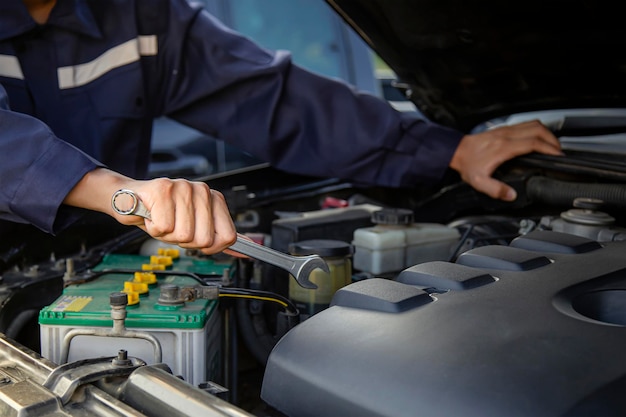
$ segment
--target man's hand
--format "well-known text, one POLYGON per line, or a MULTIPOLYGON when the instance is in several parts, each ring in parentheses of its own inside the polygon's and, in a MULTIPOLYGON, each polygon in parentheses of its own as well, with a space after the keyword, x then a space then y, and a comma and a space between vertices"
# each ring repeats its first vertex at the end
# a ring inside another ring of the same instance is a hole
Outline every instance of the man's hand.
POLYGON ((134 180, 104 168, 99 168, 88 173, 70 192, 64 200, 65 204, 103 212, 112 216, 122 224, 139 226, 153 237, 165 242, 178 245, 184 248, 198 249, 207 254, 221 252, 236 241, 236 231, 225 200, 221 193, 211 189, 206 183, 177 179, 162 178, 144 181, 134 180), (111 196, 121 188, 133 190, 152 214, 150 220, 137 216, 125 216, 114 212, 111 206, 111 196))
POLYGON ((532 152, 537 152, 549 155, 562 155, 559 140, 543 125, 537 121, 530 121, 514 125, 500 127, 477 134, 464 136, 458 146, 449 165, 453 169, 459 172, 463 180, 477 190, 486 194, 493 198, 508 201, 516 200, 517 195, 514 189, 502 182, 491 177, 494 172, 502 163, 515 157, 532 152))
POLYGON ((116 214, 115 218, 123 224, 133 224, 143 229, 153 237, 167 243, 175 244, 183 248, 200 249, 203 253, 210 254, 222 251, 233 243, 236 238, 236 231, 224 198, 220 192, 210 189, 207 184, 179 179, 171 179, 162 178, 148 181, 137 181, 124 187, 134 191, 151 213, 151 220, 129 216, 120 216, 116 214))

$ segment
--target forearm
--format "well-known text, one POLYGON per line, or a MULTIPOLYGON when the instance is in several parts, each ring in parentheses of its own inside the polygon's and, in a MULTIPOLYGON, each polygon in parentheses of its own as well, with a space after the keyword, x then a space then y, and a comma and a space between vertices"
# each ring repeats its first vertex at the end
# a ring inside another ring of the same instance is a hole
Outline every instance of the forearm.
POLYGON ((71 206, 101 212, 117 218, 116 214, 113 210, 111 204, 111 197, 115 191, 124 188, 132 188, 133 183, 137 183, 139 181, 133 180, 118 173, 105 168, 98 168, 87 173, 74 187, 66 196, 62 203, 71 206))
POLYGON ((69 144, 57 138, 44 123, 29 116, 10 111, 4 91, 0 85, 0 165, 2 184, 0 192, 0 218, 15 222, 30 223, 47 232, 55 232, 72 222, 73 214, 59 211, 63 198, 81 177, 102 164, 69 144))

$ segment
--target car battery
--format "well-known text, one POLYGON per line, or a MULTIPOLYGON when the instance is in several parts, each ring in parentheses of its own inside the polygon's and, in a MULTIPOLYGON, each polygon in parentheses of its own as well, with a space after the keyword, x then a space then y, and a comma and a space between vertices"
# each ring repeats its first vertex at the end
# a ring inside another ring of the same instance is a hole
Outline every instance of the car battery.
POLYGON ((39 318, 42 356, 58 364, 84 359, 105 356, 116 356, 119 350, 126 350, 129 355, 143 360, 149 364, 157 362, 154 338, 158 341, 162 355, 161 362, 167 364, 174 373, 195 386, 207 381, 220 381, 222 359, 221 354, 221 321, 217 300, 201 299, 176 304, 159 302, 161 288, 176 286, 181 288, 194 287, 202 284, 194 277, 210 275, 222 276, 231 263, 221 265, 206 258, 185 258, 161 256, 154 257, 122 254, 108 254, 92 271, 94 277, 82 283, 67 285, 61 296, 40 311, 39 318), (110 335, 106 329, 113 329, 110 299, 111 293, 127 292, 128 303, 123 328, 131 337, 120 334, 110 335), (132 337, 134 333, 147 334, 154 337, 132 337), (98 335, 87 334, 97 328, 98 335), (163 270, 157 273, 149 270, 163 270))

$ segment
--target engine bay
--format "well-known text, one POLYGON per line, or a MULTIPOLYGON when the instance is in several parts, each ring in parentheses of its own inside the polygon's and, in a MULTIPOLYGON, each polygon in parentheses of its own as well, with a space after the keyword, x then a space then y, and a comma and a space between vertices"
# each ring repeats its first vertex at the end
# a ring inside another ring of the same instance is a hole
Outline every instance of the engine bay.
POLYGON ((451 174, 442 188, 388 189, 361 186, 336 179, 320 179, 288 175, 264 165, 205 180, 225 194, 240 234, 277 250, 296 255, 321 254, 332 270, 315 278, 319 290, 300 289, 287 272, 257 260, 207 255, 159 244, 137 229, 117 226, 100 217, 88 218, 57 236, 47 236, 24 225, 4 225, 1 255, 0 326, 2 331, 0 409, 23 415, 267 415, 271 416, 366 415, 413 415, 418 407, 427 415, 482 415, 517 410, 517 415, 583 415, 591 409, 610 416, 624 410, 624 401, 612 394, 624 384, 623 350, 626 309, 624 191, 625 166, 616 156, 572 150, 563 158, 529 155, 502 166, 497 175, 517 189, 519 197, 513 204, 482 197, 451 174), (17 390, 31 392, 26 400, 16 401, 17 390))

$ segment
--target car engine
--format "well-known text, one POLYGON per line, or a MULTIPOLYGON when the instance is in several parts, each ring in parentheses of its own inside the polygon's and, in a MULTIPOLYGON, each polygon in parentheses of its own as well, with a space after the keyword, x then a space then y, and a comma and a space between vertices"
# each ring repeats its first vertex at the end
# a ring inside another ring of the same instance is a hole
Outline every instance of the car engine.
POLYGON ((339 180, 302 177, 259 166, 204 179, 225 194, 239 231, 255 241, 293 255, 319 254, 330 265, 330 274, 312 273, 317 290, 301 289, 287 272, 258 260, 206 255, 154 242, 141 231, 116 225, 100 217, 89 217, 54 238, 22 225, 6 225, 0 256, 0 358, 0 414, 22 416, 155 416, 266 415, 270 416, 371 415, 620 415, 626 408, 622 395, 626 379, 626 295, 625 165, 615 154, 572 150, 564 157, 529 155, 504 164, 496 175, 516 188, 519 196, 514 203, 497 202, 475 192, 452 174, 440 188, 390 189, 364 186, 339 180))

